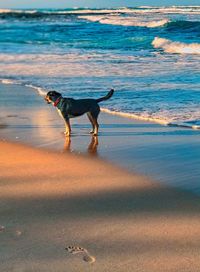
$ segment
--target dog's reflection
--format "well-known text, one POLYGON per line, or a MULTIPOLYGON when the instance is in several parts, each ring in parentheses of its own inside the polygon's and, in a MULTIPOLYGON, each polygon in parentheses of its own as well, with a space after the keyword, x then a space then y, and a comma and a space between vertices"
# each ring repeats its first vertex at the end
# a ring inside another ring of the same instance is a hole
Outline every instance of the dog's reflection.
MULTIPOLYGON (((98 146, 98 136, 93 136, 92 135, 91 140, 88 146, 87 151, 88 154, 96 156, 98 155, 98 150, 97 152, 98 146)), ((71 145, 71 137, 66 137, 64 146, 64 150, 68 152, 72 152, 71 145)))

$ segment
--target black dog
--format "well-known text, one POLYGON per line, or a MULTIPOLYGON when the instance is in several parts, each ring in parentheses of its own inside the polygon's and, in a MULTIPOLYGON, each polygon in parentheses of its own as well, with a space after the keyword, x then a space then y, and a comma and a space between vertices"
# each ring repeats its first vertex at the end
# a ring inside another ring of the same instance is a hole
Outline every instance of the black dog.
POLYGON ((76 100, 72 98, 65 98, 59 93, 55 91, 49 91, 45 97, 45 99, 49 105, 51 102, 57 109, 59 113, 63 118, 65 122, 66 130, 65 134, 70 137, 71 129, 71 128, 69 120, 71 118, 80 116, 86 113, 92 125, 92 129, 91 133, 94 135, 98 135, 98 130, 99 126, 97 120, 98 116, 100 112, 100 108, 98 104, 99 102, 107 100, 113 95, 114 91, 115 90, 111 89, 106 96, 98 99, 80 99, 76 100))

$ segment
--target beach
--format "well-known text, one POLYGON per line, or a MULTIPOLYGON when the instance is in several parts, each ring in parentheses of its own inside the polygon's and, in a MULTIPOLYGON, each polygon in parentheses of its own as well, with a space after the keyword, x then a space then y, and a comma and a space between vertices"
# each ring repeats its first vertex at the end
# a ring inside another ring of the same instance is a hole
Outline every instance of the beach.
MULTIPOLYGON (((0 9, 0 214, 0 272, 83 272, 87 271, 104 272, 198 272, 200 265, 200 185, 199 181, 200 173, 200 65, 200 6, 149 6, 116 7, 117 3, 111 8, 50 8, 49 2, 46 8, 0 9), (91 98, 100 101, 99 132, 98 136, 92 136, 89 132, 92 126, 86 115, 70 119, 72 130, 71 138, 64 135, 64 123, 53 104, 48 105, 44 98, 48 91, 57 91, 64 97, 79 99, 91 98), (105 101, 101 101, 111 89, 115 90, 113 96, 105 101)), ((29 7, 38 3, 28 3, 29 7)))
MULTIPOLYGON (((86 116, 78 118, 71 119, 72 127, 72 137, 69 139, 64 136, 64 124, 57 111, 52 105, 47 105, 43 98, 32 88, 20 85, 6 84, 0 84, 1 98, 0 96, 1 110, 0 122, 1 130, 0 139, 4 139, 19 143, 25 143, 34 147, 50 149, 58 152, 82 154, 100 158, 120 166, 130 171, 145 175, 161 183, 165 184, 185 190, 189 190, 198 195, 200 194, 199 178, 200 174, 199 166, 200 162, 200 131, 186 128, 165 126, 158 124, 109 114, 101 112, 99 119, 100 126, 99 133, 99 137, 91 137, 90 133, 91 125, 86 116)), ((117 99, 114 94, 113 100, 117 99)))
MULTIPOLYGON (((198 150, 198 131, 176 128, 165 127, 155 124, 110 116, 102 113, 100 121, 101 127, 98 139, 94 139, 87 135, 90 127, 86 119, 75 119, 72 126, 73 132, 71 143, 63 135, 63 123, 52 106, 44 105, 43 99, 34 91, 25 86, 12 85, 1 85, 1 105, 0 178, 1 190, 0 194, 1 224, 0 232, 2 244, 0 262, 1 271, 129 271, 197 271, 199 265, 199 242, 200 226, 199 213, 200 207, 198 194, 188 191, 171 187, 168 183, 159 182, 159 175, 157 180, 147 170, 152 166, 161 163, 162 151, 159 157, 153 150, 160 150, 164 140, 166 145, 177 146, 174 153, 165 146, 166 154, 171 153, 171 157, 166 156, 165 165, 170 168, 169 162, 173 159, 174 168, 173 173, 173 182, 180 178, 179 167, 181 155, 178 151, 187 141, 191 148, 190 155, 198 150), (86 251, 72 255, 64 249, 69 246, 83 247, 86 251), (135 150, 137 158, 141 150, 139 161, 133 159, 132 164, 128 163, 130 155, 135 150), (134 162, 139 170, 135 171, 134 162), (142 175, 141 168, 146 168, 142 175), (92 263, 86 261, 92 259, 92 263), (144 150, 145 146, 150 148, 144 150)), ((196 172, 190 172, 186 178, 190 175, 194 178, 198 175, 196 164, 198 159, 191 155, 196 172)), ((185 163, 183 168, 187 167, 188 154, 182 151, 182 159, 185 163)), ((166 180, 166 176, 164 172, 161 179, 166 180)), ((160 175, 164 171, 161 166, 160 175)))

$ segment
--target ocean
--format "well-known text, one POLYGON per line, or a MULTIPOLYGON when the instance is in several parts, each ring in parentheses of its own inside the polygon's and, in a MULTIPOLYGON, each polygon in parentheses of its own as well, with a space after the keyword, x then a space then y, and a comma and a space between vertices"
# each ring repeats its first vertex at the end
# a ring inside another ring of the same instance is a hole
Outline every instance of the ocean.
POLYGON ((0 80, 4 83, 14 83, 32 86, 42 95, 51 90, 60 91, 65 97, 84 98, 97 98, 106 94, 111 87, 117 91, 112 99, 101 105, 108 112, 135 118, 154 121, 167 125, 184 126, 195 129, 200 129, 200 6, 191 6, 153 7, 143 6, 145 7, 130 8, 126 7, 115 9, 79 9, 49 10, 45 9, 33 10, 0 10, 0 80))

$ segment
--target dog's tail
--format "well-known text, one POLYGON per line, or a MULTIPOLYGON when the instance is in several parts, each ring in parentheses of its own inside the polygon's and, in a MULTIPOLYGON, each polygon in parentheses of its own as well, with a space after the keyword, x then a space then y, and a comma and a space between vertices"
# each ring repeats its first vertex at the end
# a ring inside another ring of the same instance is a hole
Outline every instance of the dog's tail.
POLYGON ((114 89, 111 89, 106 96, 102 97, 103 98, 96 99, 97 103, 107 100, 112 97, 113 93, 114 93, 114 89))

